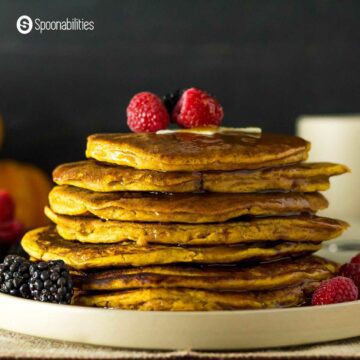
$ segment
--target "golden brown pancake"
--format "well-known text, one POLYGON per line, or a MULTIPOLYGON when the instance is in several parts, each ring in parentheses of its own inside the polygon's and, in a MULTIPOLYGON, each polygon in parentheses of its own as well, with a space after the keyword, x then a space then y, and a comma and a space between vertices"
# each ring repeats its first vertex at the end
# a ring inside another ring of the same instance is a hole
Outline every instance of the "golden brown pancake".
POLYGON ((269 168, 251 171, 208 172, 203 174, 203 189, 212 192, 253 192, 275 190, 305 192, 323 191, 329 189, 329 177, 343 174, 349 171, 349 168, 341 164, 325 163, 302 163, 297 165, 292 165, 274 168, 269 168))
POLYGON ((176 263, 197 263, 212 264, 239 263, 248 260, 262 260, 277 259, 292 256, 298 256, 311 253, 320 249, 321 243, 304 242, 300 243, 292 242, 260 243, 226 246, 188 247, 157 245, 147 246, 140 246, 129 244, 83 244, 62 239, 52 226, 29 231, 22 240, 22 246, 29 255, 37 259, 46 261, 60 259, 74 269, 82 270, 100 268, 131 266, 141 266, 176 263))
POLYGON ((128 167, 101 163, 91 160, 60 165, 53 173, 53 181, 59 185, 70 185, 98 192, 129 191, 184 192, 197 192, 205 190, 211 192, 256 192, 268 190, 274 190, 308 192, 323 191, 329 189, 329 177, 342 174, 350 170, 341 164, 323 163, 305 163, 265 169, 241 171, 189 172, 163 172, 148 170, 140 170, 128 167))
POLYGON ((160 171, 189 171, 253 169, 294 163, 306 160, 311 145, 303 139, 293 136, 269 133, 253 134, 229 130, 222 133, 216 133, 212 135, 206 135, 198 133, 182 132, 166 134, 146 133, 136 134, 132 133, 102 134, 96 134, 88 137, 86 156, 104 162, 133 167, 139 169, 146 169, 160 171))
POLYGON ((163 311, 204 311, 227 310, 257 309, 278 308, 293 307, 303 305, 306 301, 306 292, 301 285, 296 287, 276 290, 252 292, 231 292, 209 291, 189 289, 170 289, 154 288, 102 293, 98 294, 81 294, 74 297, 73 303, 76 305, 96 307, 115 308, 130 310, 163 311))
POLYGON ((215 193, 193 194, 195 193, 157 194, 134 192, 98 193, 70 186, 57 186, 49 193, 49 200, 51 208, 54 212, 64 215, 87 215, 91 214, 107 220, 158 222, 176 222, 195 223, 220 222, 244 215, 273 215, 308 212, 312 213, 327 207, 328 202, 320 193, 251 193, 247 194, 215 193))
POLYGON ((60 215, 53 212, 50 208, 46 208, 45 213, 57 226, 57 231, 66 240, 76 240, 87 243, 112 243, 128 241, 134 241, 139 245, 145 245, 149 243, 189 245, 208 245, 231 244, 259 241, 274 241, 278 240, 295 241, 311 241, 315 242, 328 240, 340 236, 349 224, 339 220, 315 216, 295 216, 260 218, 252 218, 247 220, 231 221, 223 223, 199 224, 164 223, 124 222, 113 220, 104 221, 93 217, 60 215))
POLYGON ((53 181, 59 185, 72 185, 94 191, 102 192, 123 191, 145 191, 168 192, 191 192, 200 190, 201 186, 201 175, 197 172, 162 172, 146 170, 140 170, 129 167, 105 164, 89 160, 60 165, 53 171, 53 181))
POLYGON ((338 265, 328 260, 313 256, 309 257, 278 261, 263 264, 246 266, 152 266, 133 268, 116 269, 100 272, 95 272, 74 276, 75 284, 79 289, 89 291, 106 291, 123 290, 139 288, 184 288, 218 290, 249 291, 281 288, 298 285, 306 281, 322 281, 330 278, 338 271, 338 265))

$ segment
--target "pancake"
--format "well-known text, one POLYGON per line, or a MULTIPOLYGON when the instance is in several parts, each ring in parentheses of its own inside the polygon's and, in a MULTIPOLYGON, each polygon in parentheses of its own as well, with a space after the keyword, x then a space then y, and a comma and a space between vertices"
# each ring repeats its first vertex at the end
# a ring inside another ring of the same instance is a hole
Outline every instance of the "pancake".
POLYGON ((283 217, 253 218, 246 220, 207 224, 156 223, 123 222, 113 220, 105 221, 95 218, 80 216, 69 216, 56 214, 50 208, 46 208, 45 213, 57 226, 57 232, 66 240, 76 240, 86 243, 112 243, 128 241, 134 241, 139 245, 145 245, 149 243, 189 245, 207 245, 232 244, 259 241, 274 241, 278 240, 295 241, 311 241, 315 242, 328 240, 340 236, 349 225, 342 221, 328 218, 313 216, 293 216, 283 217))
POLYGON ((29 255, 39 260, 62 260, 72 268, 80 270, 115 267, 132 266, 141 266, 178 263, 194 263, 215 264, 238 263, 250 260, 265 260, 304 255, 320 250, 321 243, 302 242, 302 243, 288 242, 245 244, 247 245, 195 247, 165 246, 164 245, 140 246, 128 244, 83 244, 62 239, 52 226, 33 230, 27 233, 22 240, 22 246, 29 255))
POLYGON ((338 271, 338 265, 330 261, 314 256, 303 258, 279 261, 263 264, 243 267, 233 266, 204 266, 200 267, 180 266, 153 266, 134 268, 117 269, 74 276, 74 282, 79 289, 89 291, 109 291, 142 288, 185 288, 215 290, 228 290, 245 291, 264 290, 287 287, 297 285, 307 281, 322 281, 330 278, 338 271))
POLYGON ((227 310, 258 309, 278 308, 293 307, 303 305, 306 301, 306 291, 300 286, 290 288, 258 292, 222 292, 187 289, 164 289, 160 288, 152 289, 142 289, 114 292, 108 292, 101 294, 81 294, 74 297, 73 303, 76 305, 96 307, 115 308, 130 310, 159 311, 204 311, 227 310))
POLYGON ((252 134, 236 131, 225 131, 207 135, 195 132, 177 132, 164 134, 148 133, 138 133, 96 134, 89 137, 87 143, 86 156, 103 162, 143 169, 162 171, 193 171, 216 170, 232 170, 251 169, 295 163, 306 160, 310 149, 310 143, 298 137, 286 135, 268 133, 252 134))
POLYGON ((161 172, 149 170, 140 170, 129 167, 105 164, 89 160, 60 165, 53 171, 53 181, 59 185, 70 185, 98 192, 129 191, 182 192, 197 192, 205 190, 211 192, 255 192, 269 190, 308 192, 323 191, 329 189, 329 177, 342 174, 350 170, 341 164, 323 163, 305 163, 274 168, 270 168, 248 171, 206 172, 161 172))
POLYGON ((203 190, 214 192, 253 192, 275 190, 305 192, 326 191, 330 186, 329 177, 343 174, 349 171, 347 167, 341 164, 325 163, 300 163, 302 164, 273 168, 269 168, 252 171, 207 172, 203 174, 203 190))
POLYGON ((257 193, 245 194, 213 193, 195 194, 191 193, 179 194, 160 194, 133 192, 98 193, 70 186, 57 186, 49 193, 49 200, 51 208, 54 212, 64 215, 87 215, 91 214, 107 220, 158 222, 173 222, 196 223, 220 222, 245 215, 272 215, 307 212, 312 213, 327 207, 328 202, 320 193, 257 193))
POLYGON ((102 192, 123 191, 144 191, 167 192, 191 192, 200 190, 201 186, 201 174, 197 172, 163 172, 144 170, 140 170, 129 167, 99 163, 91 160, 60 165, 53 171, 53 181, 59 185, 71 185, 94 191, 102 192))

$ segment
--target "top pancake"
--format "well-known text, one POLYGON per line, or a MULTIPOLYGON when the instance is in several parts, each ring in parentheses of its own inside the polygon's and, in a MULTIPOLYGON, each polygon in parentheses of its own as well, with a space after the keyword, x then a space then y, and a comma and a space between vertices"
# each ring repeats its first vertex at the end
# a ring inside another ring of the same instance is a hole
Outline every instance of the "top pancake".
POLYGON ((306 163, 253 170, 198 172, 162 172, 150 170, 141 170, 128 167, 102 163, 90 160, 59 165, 53 172, 53 181, 59 185, 70 185, 98 192, 129 191, 182 192, 198 192, 202 191, 217 192, 254 192, 274 190, 305 192, 323 191, 329 189, 329 177, 342 174, 350 170, 345 165, 326 163, 306 163))
POLYGON ((311 144, 300 138, 293 136, 269 133, 253 134, 230 130, 209 135, 192 132, 178 132, 165 134, 147 133, 135 134, 131 133, 103 134, 96 134, 88 137, 86 156, 104 162, 133 167, 139 169, 145 169, 161 171, 191 171, 255 169, 265 167, 294 163, 306 160, 311 144))

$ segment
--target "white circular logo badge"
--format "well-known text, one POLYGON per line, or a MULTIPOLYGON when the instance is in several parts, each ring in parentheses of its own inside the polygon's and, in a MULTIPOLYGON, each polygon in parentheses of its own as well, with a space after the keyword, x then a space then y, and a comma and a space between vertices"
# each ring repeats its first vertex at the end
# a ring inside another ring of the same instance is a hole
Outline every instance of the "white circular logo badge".
POLYGON ((33 23, 32 19, 28 16, 27 15, 23 15, 18 18, 16 25, 18 31, 22 34, 26 34, 30 33, 33 27, 33 23))

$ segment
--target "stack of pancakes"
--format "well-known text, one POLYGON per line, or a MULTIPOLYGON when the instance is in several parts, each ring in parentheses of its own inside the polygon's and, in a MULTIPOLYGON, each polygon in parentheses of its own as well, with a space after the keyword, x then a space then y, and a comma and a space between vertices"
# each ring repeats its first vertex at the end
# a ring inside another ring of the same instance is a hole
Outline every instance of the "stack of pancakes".
POLYGON ((145 310, 214 310, 249 309, 300 306, 321 282, 337 273, 337 264, 310 254, 320 249, 322 242, 339 236, 348 225, 343 221, 316 216, 316 212, 327 207, 327 200, 318 192, 329 188, 329 177, 347 172, 346 166, 329 163, 304 163, 311 145, 305 140, 292 136, 221 129, 215 132, 173 132, 157 134, 102 134, 89 136, 86 154, 89 160, 59 166, 53 173, 56 184, 49 196, 50 206, 44 211, 56 225, 34 230, 25 235, 22 244, 27 254, 38 260, 62 259, 73 269, 78 292, 73 302, 80 305, 145 310))

